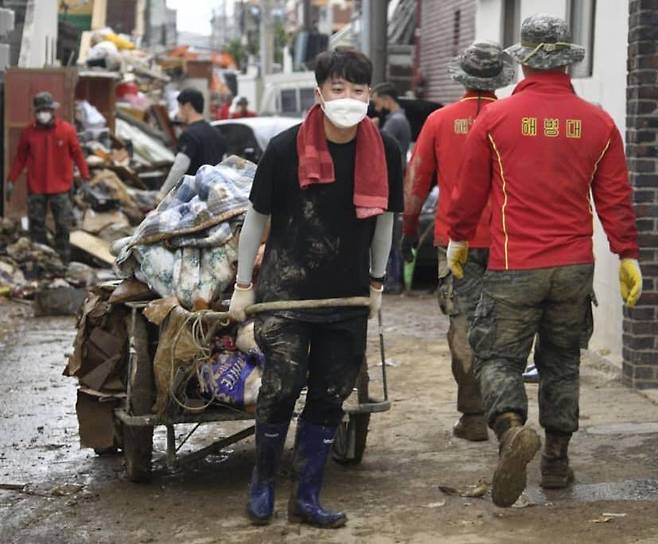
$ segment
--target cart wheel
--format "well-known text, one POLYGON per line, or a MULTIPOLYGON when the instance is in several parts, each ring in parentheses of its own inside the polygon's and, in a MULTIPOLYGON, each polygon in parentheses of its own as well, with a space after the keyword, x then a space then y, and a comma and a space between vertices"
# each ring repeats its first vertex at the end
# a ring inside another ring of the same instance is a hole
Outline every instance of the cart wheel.
MULTIPOLYGON (((130 415, 139 415, 150 414, 155 390, 153 372, 153 365, 149 350, 149 331, 145 318, 134 309, 127 319, 127 327, 131 334, 131 354, 128 395, 127 401, 130 415)), ((123 447, 126 469, 129 480, 133 482, 145 482, 149 480, 151 475, 151 461, 153 445, 153 426, 133 426, 123 425, 123 447)))
POLYGON ((363 414, 350 414, 347 420, 343 420, 338 428, 334 442, 332 452, 332 457, 337 463, 345 465, 355 465, 361 463, 365 451, 370 417, 369 413, 363 414))
MULTIPOLYGON (((349 414, 347 420, 344 419, 338 427, 333 446, 332 457, 337 463, 347 465, 353 465, 361 463, 365 451, 370 417, 370 413, 360 413, 356 414, 349 414)), ((360 404, 368 402, 368 390, 369 380, 367 362, 365 356, 357 381, 358 400, 360 404)))
POLYGON ((151 466, 153 430, 153 426, 132 426, 124 425, 123 430, 123 446, 124 456, 127 474, 130 481, 138 483, 149 481, 151 476, 151 466))

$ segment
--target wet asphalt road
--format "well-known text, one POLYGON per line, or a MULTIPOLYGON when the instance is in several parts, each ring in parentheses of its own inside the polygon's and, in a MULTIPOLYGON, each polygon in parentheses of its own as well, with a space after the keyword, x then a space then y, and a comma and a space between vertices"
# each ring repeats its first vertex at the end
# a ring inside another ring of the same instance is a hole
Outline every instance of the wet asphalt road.
MULTIPOLYGON (((658 543, 658 406, 620 384, 617 369, 585 359, 582 375, 581 431, 574 440, 571 460, 577 474, 577 485, 570 490, 544 494, 538 486, 538 461, 531 465, 528 491, 517 508, 502 510, 493 506, 489 498, 466 498, 440 491, 439 484, 459 491, 489 479, 496 458, 495 443, 472 444, 452 438, 449 430, 454 418, 454 392, 444 334, 448 323, 437 315, 434 299, 430 297, 387 297, 385 326, 389 380, 394 407, 390 412, 373 416, 364 464, 347 469, 332 463, 328 464, 325 502, 345 509, 351 518, 346 529, 326 532, 289 525, 285 519, 286 481, 282 478, 275 523, 266 529, 250 527, 243 514, 246 487, 253 462, 253 439, 243 441, 223 452, 169 474, 157 459, 164 453, 164 429, 158 428, 155 438, 155 471, 152 483, 140 486, 126 481, 121 455, 98 456, 92 451, 79 449, 75 411, 76 381, 61 375, 75 332, 74 318, 30 318, 29 308, 19 305, 0 304, 0 543, 124 543, 178 542, 201 544, 220 542, 365 542, 536 543, 658 543)), ((203 426, 182 450, 191 451, 242 427, 244 423, 203 426)), ((369 360, 373 389, 380 387, 376 331, 373 327, 369 344, 369 360)), ((191 427, 176 427, 179 440, 191 427)), ((528 386, 532 404, 536 396, 536 386, 528 386)), ((535 408, 531 407, 531 423, 537 428, 535 408)), ((284 477, 289 463, 289 451, 283 462, 284 477)))

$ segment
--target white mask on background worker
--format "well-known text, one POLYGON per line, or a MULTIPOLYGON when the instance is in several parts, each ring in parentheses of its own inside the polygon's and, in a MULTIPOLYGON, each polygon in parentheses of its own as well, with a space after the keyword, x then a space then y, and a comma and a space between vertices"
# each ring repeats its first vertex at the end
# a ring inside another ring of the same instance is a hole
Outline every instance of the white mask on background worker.
POLYGON ((321 106, 323 111, 331 123, 339 128, 346 129, 354 127, 366 117, 368 108, 369 90, 367 85, 355 84, 339 78, 323 84, 324 89, 317 88, 321 106))
POLYGON ((44 110, 36 112, 36 118, 39 124, 44 125, 48 125, 52 122, 53 118, 53 112, 52 112, 48 110, 44 110))

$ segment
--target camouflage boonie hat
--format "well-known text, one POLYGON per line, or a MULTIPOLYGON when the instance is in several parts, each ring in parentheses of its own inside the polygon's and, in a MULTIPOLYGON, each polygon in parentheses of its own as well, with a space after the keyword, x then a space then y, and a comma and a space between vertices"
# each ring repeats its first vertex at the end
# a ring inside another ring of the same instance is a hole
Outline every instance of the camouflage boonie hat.
POLYGON ((513 61, 502 49, 497 43, 486 41, 476 41, 466 49, 450 63, 448 69, 452 78, 462 84, 467 89, 487 90, 491 91, 509 84, 515 76, 515 67, 513 61))
POLYGON ((55 102, 50 92, 45 91, 36 94, 33 98, 33 109, 36 111, 47 109, 51 109, 53 110, 59 108, 60 104, 55 102))
POLYGON ((545 70, 571 64, 581 61, 585 55, 585 48, 570 42, 570 35, 568 27, 564 20, 555 16, 544 14, 535 14, 525 19, 521 26, 521 42, 504 50, 520 64, 538 69, 545 70))

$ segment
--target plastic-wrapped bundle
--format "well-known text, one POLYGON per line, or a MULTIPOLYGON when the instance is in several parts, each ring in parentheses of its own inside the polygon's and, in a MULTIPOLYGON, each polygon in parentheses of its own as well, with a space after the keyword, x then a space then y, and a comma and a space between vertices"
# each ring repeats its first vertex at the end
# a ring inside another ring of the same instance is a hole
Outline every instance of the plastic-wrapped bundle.
POLYGON ((182 307, 190 310, 208 309, 234 281, 237 258, 236 241, 232 240, 223 246, 202 249, 194 248, 183 248, 172 251, 159 244, 136 246, 134 253, 140 267, 134 270, 135 277, 148 285, 164 298, 175 294, 182 307))
POLYGON ((176 295, 181 305, 188 310, 198 310, 211 307, 234 281, 237 261, 237 241, 233 234, 239 229, 249 203, 248 196, 255 172, 255 165, 232 155, 217 166, 202 166, 195 176, 186 176, 171 191, 154 211, 148 214, 133 236, 123 241, 113 249, 117 255, 115 269, 120 277, 127 278, 134 276, 163 297, 176 295))

